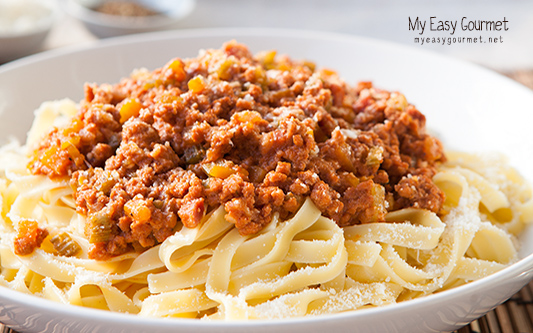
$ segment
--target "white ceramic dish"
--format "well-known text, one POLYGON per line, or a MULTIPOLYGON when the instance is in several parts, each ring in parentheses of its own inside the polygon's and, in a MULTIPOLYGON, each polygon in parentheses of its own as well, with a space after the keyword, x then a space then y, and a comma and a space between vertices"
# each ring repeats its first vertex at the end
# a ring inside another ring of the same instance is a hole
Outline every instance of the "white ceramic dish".
MULTIPOLYGON (((4 140, 10 134, 23 140, 32 120, 32 112, 42 101, 68 97, 78 101, 82 96, 84 81, 115 82, 135 68, 144 67, 151 69, 161 66, 170 58, 195 56, 200 48, 217 48, 225 41, 232 39, 248 44, 253 51, 274 49, 297 58, 309 59, 322 66, 337 69, 348 82, 370 80, 383 89, 400 91, 426 115, 428 124, 443 140, 447 147, 471 151, 488 150, 504 151, 528 179, 533 179, 533 140, 529 140, 532 119, 533 92, 506 78, 476 66, 414 49, 367 39, 313 32, 266 30, 223 29, 168 32, 106 40, 90 47, 50 52, 23 59, 0 67, 0 131, 4 140)), ((445 292, 390 306, 319 317, 282 320, 239 322, 211 322, 191 320, 172 320, 150 319, 62 305, 4 289, 0 293, 0 321, 22 332, 192 332, 307 332, 312 331, 403 332, 433 332, 454 330, 481 316, 513 295, 533 278, 533 228, 529 228, 522 236, 521 261, 491 276, 445 292)))
POLYGON ((43 43, 60 13, 58 4, 56 0, 49 0, 31 1, 17 2, 14 1, 3 3, 4 8, 0 3, 0 20, 4 19, 12 25, 10 29, 0 29, 0 63, 10 61, 37 52, 43 43), (15 14, 17 18, 9 16, 15 14))
POLYGON ((147 32, 174 28, 179 21, 191 13, 195 5, 195 0, 127 0, 131 2, 142 5, 144 7, 153 10, 159 14, 151 16, 141 17, 122 17, 114 15, 104 14, 98 12, 92 9, 105 2, 105 0, 62 0, 65 10, 74 17, 78 19, 97 37, 104 38, 136 33, 147 32))

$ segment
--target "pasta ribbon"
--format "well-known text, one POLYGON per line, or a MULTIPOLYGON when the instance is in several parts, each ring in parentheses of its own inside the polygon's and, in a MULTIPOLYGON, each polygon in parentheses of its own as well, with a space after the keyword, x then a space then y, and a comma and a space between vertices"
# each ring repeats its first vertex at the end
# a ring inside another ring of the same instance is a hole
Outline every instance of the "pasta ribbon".
MULTIPOLYGON (((130 253, 100 261, 88 259, 89 243, 84 234, 85 217, 77 213, 72 190, 66 180, 31 175, 27 168, 26 146, 11 142, 0 149, 0 286, 43 297, 56 302, 153 317, 201 318, 212 320, 272 319, 327 314, 395 303, 448 289, 492 274, 517 260, 517 236, 533 218, 532 190, 523 178, 498 155, 480 155, 451 152, 432 180, 446 195, 443 212, 436 214, 423 209, 409 208, 388 212, 383 221, 340 228, 334 221, 323 216, 310 198, 306 198, 294 216, 282 222, 275 213, 271 223, 257 234, 242 237, 235 226, 226 219, 223 205, 207 214, 196 228, 180 227, 178 231, 158 245, 139 253, 130 253), (31 255, 15 255, 13 242, 21 221, 34 220, 50 234, 31 255), (82 249, 68 258, 54 250, 51 237, 60 233, 82 249)), ((71 115, 75 107, 70 101, 61 101, 56 104, 45 104, 37 113, 37 120, 28 135, 28 145, 34 144, 45 129, 71 115)))

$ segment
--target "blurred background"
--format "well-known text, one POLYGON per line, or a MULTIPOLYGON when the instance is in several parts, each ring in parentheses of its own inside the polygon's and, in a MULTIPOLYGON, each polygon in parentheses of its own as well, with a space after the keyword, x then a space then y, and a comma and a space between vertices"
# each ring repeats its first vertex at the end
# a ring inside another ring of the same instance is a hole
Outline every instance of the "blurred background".
POLYGON ((101 24, 93 11, 86 10, 102 3, 98 0, 0 0, 0 51, 14 47, 1 38, 3 32, 9 31, 9 24, 13 24, 16 13, 9 12, 9 6, 23 6, 21 12, 31 12, 31 7, 36 3, 49 3, 51 7, 58 4, 49 34, 30 53, 93 42, 99 39, 119 34, 151 30, 231 27, 260 27, 311 30, 341 33, 379 39, 412 47, 433 51, 479 64, 501 72, 525 71, 533 68, 533 0, 450 0, 444 1, 428 0, 378 0, 374 1, 352 0, 198 0, 135 1, 142 6, 149 7, 159 2, 162 10, 175 9, 171 14, 173 20, 159 25, 151 23, 144 26, 137 20, 138 29, 133 31, 117 25, 118 20, 101 24), (445 31, 429 31, 429 21, 432 16, 434 22, 441 20, 460 21, 464 16, 469 21, 500 21, 507 20, 507 31, 461 31, 459 25, 453 35, 445 31), (474 37, 479 36, 486 38, 499 38, 497 43, 448 43, 446 39, 444 44, 415 42, 415 37, 433 38, 474 37), (418 31, 409 30, 409 17, 413 22, 417 17, 422 21, 428 21, 423 36, 418 31))

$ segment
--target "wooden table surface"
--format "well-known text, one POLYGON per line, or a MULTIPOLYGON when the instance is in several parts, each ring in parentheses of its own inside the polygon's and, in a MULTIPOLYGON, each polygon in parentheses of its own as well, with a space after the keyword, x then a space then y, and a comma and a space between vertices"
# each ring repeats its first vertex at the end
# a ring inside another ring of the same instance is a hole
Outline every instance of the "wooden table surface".
MULTIPOLYGON (((529 332, 533 333, 533 281, 519 292, 506 302, 487 314, 481 318, 460 329, 457 333, 484 332, 502 333, 523 332, 529 332)), ((527 86, 533 90, 533 69, 528 70, 523 70, 501 73, 527 86)), ((15 333, 17 332, 5 326, 0 323, 0 333, 15 333)))

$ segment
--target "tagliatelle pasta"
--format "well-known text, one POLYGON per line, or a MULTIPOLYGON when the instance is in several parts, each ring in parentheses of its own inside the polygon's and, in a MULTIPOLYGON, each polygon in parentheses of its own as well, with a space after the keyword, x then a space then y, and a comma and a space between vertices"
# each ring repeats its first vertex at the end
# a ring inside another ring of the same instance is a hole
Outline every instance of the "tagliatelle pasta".
MULTIPOLYGON (((304 179, 334 177, 319 161, 315 162, 322 174, 304 178, 303 170, 290 186, 294 193, 307 193, 293 198, 286 192, 275 210, 269 213, 269 220, 249 233, 251 226, 236 218, 239 196, 204 210, 196 226, 187 226, 184 216, 198 213, 187 205, 199 199, 182 202, 187 214, 164 215, 175 224, 170 234, 153 241, 163 228, 151 230, 114 253, 115 243, 109 241, 109 219, 97 212, 82 213, 78 207, 81 188, 91 176, 80 163, 70 173, 54 177, 34 171, 36 158, 33 154, 41 139, 53 127, 80 130, 75 122, 78 106, 71 100, 44 103, 38 111, 25 146, 13 141, 0 148, 0 286, 61 303, 152 317, 200 318, 206 320, 270 319, 328 314, 396 303, 449 289, 492 274, 517 260, 518 243, 515 238, 533 218, 533 201, 531 187, 501 155, 446 152, 446 159, 435 153, 434 161, 423 163, 395 180, 393 168, 386 177, 379 171, 386 156, 392 155, 394 150, 369 134, 345 127, 331 128, 330 139, 319 138, 316 133, 307 133, 301 120, 300 138, 292 141, 301 147, 311 137, 335 144, 360 140, 366 144, 363 169, 357 179, 342 171, 354 167, 344 156, 344 146, 309 145, 310 151, 320 150, 321 157, 337 156, 337 175, 351 186, 327 184, 354 201, 335 198, 337 192, 324 190, 332 199, 329 205, 343 208, 323 207, 323 198, 316 193, 326 185, 314 179, 312 192, 304 179), (357 199, 366 195, 373 200, 367 211, 350 209, 349 204, 360 205, 357 199), (16 248, 21 241, 38 244, 25 253, 16 248), (416 197, 412 183, 424 187, 424 196, 416 197), (94 230, 96 218, 104 219, 103 232, 94 230), (358 221, 346 222, 350 214, 357 215, 358 221), (294 213, 288 205, 300 199, 294 213), (435 174, 425 169, 435 161, 435 174), (95 245, 105 250, 95 257, 95 245)), ((141 225, 164 209, 138 193, 130 196, 122 204, 124 215, 117 219, 123 234, 141 225)), ((214 178, 227 179, 238 174, 254 177, 241 169, 258 171, 256 166, 208 163, 202 165, 206 175, 202 186, 213 187, 214 178)), ((420 117, 400 95, 386 97, 385 113, 399 112, 402 125, 407 121, 403 117, 420 117)), ((96 161, 89 153, 80 159, 81 144, 73 139, 57 146, 69 153, 70 163, 96 161)), ((141 108, 136 102, 125 102, 120 117, 132 111, 122 125, 126 127, 137 121, 135 112, 148 114, 149 107, 141 108)), ((299 112, 282 107, 271 121, 281 128, 287 119, 301 119, 299 112)), ((246 124, 263 122, 248 110, 231 116, 231 121, 244 116, 238 131, 253 131, 246 124)), ((201 91, 208 84, 196 75, 188 85, 189 92, 201 91)), ((58 151, 52 144, 37 160, 45 166, 58 151)), ((266 179, 279 177, 286 165, 277 162, 272 170, 261 175, 266 179)), ((440 147, 425 134, 415 138, 435 152, 440 147)), ((96 184, 107 197, 113 198, 112 184, 98 180, 96 184)), ((187 152, 179 158, 194 166, 201 161, 187 152)), ((369 89, 357 93, 367 103, 370 95, 386 94, 369 89)), ((157 145, 143 150, 153 154, 172 148, 157 145)), ((308 77, 310 89, 320 90, 317 76, 308 77)), ((114 173, 103 167, 90 166, 89 170, 101 168, 102 175, 114 179, 114 173)), ((414 165, 419 145, 408 140, 403 145, 412 144, 414 165)), ((279 65, 265 75, 283 75, 279 65)), ((276 190, 270 189, 271 200, 276 200, 276 190)), ((165 106, 157 103, 155 113, 165 106)), ((192 185, 197 180, 191 176, 188 180, 192 185)), ((218 68, 220 78, 227 74, 218 68)), ((95 95, 110 93, 105 89, 95 95)), ((236 183, 223 183, 227 188, 236 183)), ((265 137, 276 130, 270 128, 265 137)), ((137 73, 138 79, 147 75, 137 73)))
MULTIPOLYGON (((101 261, 87 258, 88 244, 79 225, 85 217, 76 213, 72 198, 72 190, 66 181, 52 181, 44 176, 31 175, 26 168, 28 161, 24 148, 13 142, 1 149, 2 242, 0 246, 1 284, 11 289, 44 297, 57 302, 157 317, 177 317, 234 320, 272 318, 325 314, 393 303, 436 292, 475 280, 499 270, 517 259, 517 245, 514 236, 533 219, 533 203, 530 189, 519 175, 498 155, 477 156, 463 153, 449 153, 447 162, 440 167, 434 181, 446 194, 445 208, 448 212, 442 217, 423 209, 408 208, 386 214, 387 223, 377 222, 342 228, 322 214, 308 198, 293 218, 283 221, 276 218, 261 232, 252 236, 241 236, 233 224, 225 220, 223 206, 206 216, 198 228, 183 228, 159 245, 140 254, 132 253, 101 261), (46 243, 29 256, 14 255, 13 242, 16 222, 24 219, 41 220, 49 229, 65 231, 82 246, 82 252, 74 257, 59 256, 46 249, 46 243)), ((72 106, 72 102, 62 101, 42 107, 34 129, 51 108, 63 112, 72 106)), ((28 137, 37 137, 34 130, 28 137)))

